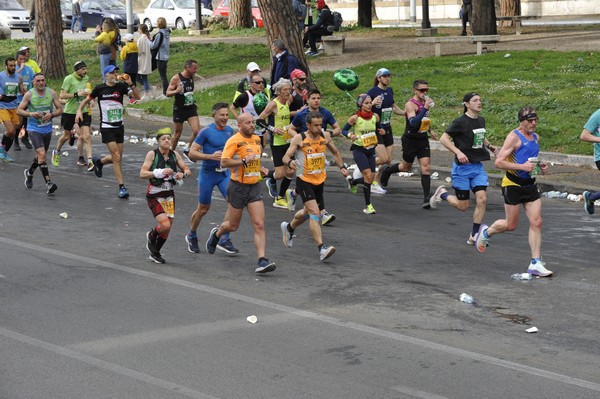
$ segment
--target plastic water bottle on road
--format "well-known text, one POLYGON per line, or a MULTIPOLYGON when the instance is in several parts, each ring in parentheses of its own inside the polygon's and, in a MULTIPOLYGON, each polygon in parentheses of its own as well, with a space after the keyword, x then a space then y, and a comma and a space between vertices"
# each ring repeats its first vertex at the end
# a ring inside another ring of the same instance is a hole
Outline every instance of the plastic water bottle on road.
POLYGON ((516 273, 512 275, 511 274, 511 279, 516 280, 529 280, 533 279, 533 276, 531 274, 527 273, 516 273))
POLYGON ((459 297, 460 301, 466 303, 470 304, 474 304, 475 302, 474 298, 471 296, 465 293, 462 293, 459 297))

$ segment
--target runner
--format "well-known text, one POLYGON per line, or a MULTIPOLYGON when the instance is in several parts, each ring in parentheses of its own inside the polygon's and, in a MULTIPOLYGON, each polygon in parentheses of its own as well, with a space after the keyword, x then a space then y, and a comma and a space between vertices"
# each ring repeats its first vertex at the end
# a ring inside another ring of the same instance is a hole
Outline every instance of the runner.
POLYGON ((296 186, 304 205, 303 209, 297 212, 291 222, 281 222, 281 228, 284 245, 290 248, 293 244, 293 233, 306 219, 310 219, 309 223, 312 237, 318 248, 320 261, 324 261, 335 253, 335 247, 323 244, 320 219, 324 193, 324 185, 326 177, 325 153, 327 149, 332 153, 337 164, 340 168, 342 174, 346 177, 348 172, 336 147, 332 141, 330 133, 322 130, 323 116, 317 111, 311 111, 305 116, 307 130, 293 137, 289 148, 282 159, 291 169, 296 171, 296 186))
POLYGON ((405 115, 406 123, 405 132, 402 138, 403 161, 390 166, 385 166, 381 174, 380 183, 382 187, 387 188, 388 182, 392 173, 403 172, 410 172, 415 158, 417 158, 419 163, 421 176, 421 183, 423 191, 423 201, 422 206, 425 210, 430 208, 430 191, 431 187, 430 168, 430 147, 428 137, 429 133, 436 141, 438 138, 437 134, 431 130, 431 120, 429 119, 430 111, 434 103, 432 99, 428 97, 429 86, 427 82, 423 80, 415 80, 413 84, 413 96, 405 105, 405 115))
POLYGON ((183 131, 183 124, 186 120, 193 131, 185 152, 187 156, 187 150, 190 147, 201 127, 197 111, 197 107, 194 97, 194 83, 195 75, 198 69, 198 63, 194 60, 190 59, 184 62, 184 70, 172 77, 166 92, 166 97, 175 97, 173 108, 174 133, 171 144, 174 151, 183 131))
POLYGON ((83 109, 83 120, 79 123, 75 123, 75 119, 79 103, 91 92, 91 87, 87 73, 87 67, 84 61, 79 61, 74 64, 74 72, 65 78, 62 85, 60 95, 60 99, 66 101, 64 112, 61 119, 61 125, 64 129, 63 133, 59 139, 56 148, 52 152, 52 165, 58 168, 60 160, 62 146, 68 141, 70 145, 74 144, 76 132, 79 135, 78 146, 77 145, 79 155, 77 163, 80 166, 88 166, 87 171, 94 171, 94 165, 92 157, 92 147, 90 127, 91 125, 91 111, 89 106, 83 109), (83 145, 85 143, 86 148, 87 162, 83 155, 83 145))
MULTIPOLYGON (((192 213, 190 224, 190 232, 185 237, 190 252, 199 254, 200 250, 198 245, 197 230, 202 219, 209 211, 211 204, 211 199, 214 188, 218 188, 225 199, 230 178, 230 170, 221 168, 220 162, 223 149, 227 140, 233 136, 233 129, 227 125, 228 121, 228 103, 218 103, 212 106, 212 113, 214 121, 199 132, 190 148, 189 157, 193 160, 202 160, 198 180, 198 202, 197 209, 192 213)), ((224 233, 217 245, 217 249, 230 254, 235 254, 239 253, 229 238, 229 233, 224 233)))
POLYGON ((156 135, 159 147, 148 152, 140 171, 140 178, 149 180, 146 197, 148 205, 156 221, 157 225, 146 234, 147 242, 146 247, 150 254, 149 259, 157 263, 162 264, 166 262, 160 252, 167 240, 172 226, 175 213, 175 201, 174 186, 185 177, 191 175, 191 171, 185 164, 179 154, 171 149, 171 128, 163 128, 158 131, 156 135))
POLYGON ((461 116, 453 121, 442 136, 440 142, 450 151, 456 155, 452 167, 452 184, 455 191, 455 195, 448 194, 444 186, 439 186, 430 200, 430 207, 435 209, 442 200, 446 201, 455 208, 461 211, 466 211, 470 205, 470 190, 475 196, 476 204, 473 214, 473 221, 472 230, 467 240, 467 245, 474 245, 476 235, 484 218, 486 212, 488 177, 482 162, 491 159, 488 150, 495 154, 496 149, 486 138, 485 120, 480 114, 482 107, 481 97, 476 93, 472 92, 466 94, 463 98, 464 112, 461 116))
POLYGON ((5 132, 0 143, 0 159, 6 162, 13 162, 13 159, 7 154, 13 144, 16 131, 16 127, 19 123, 19 117, 17 113, 18 102, 17 97, 19 93, 24 93, 22 81, 22 77, 16 73, 16 60, 12 57, 8 57, 5 61, 6 70, 0 73, 0 122, 4 123, 5 132))
POLYGON ((220 237, 229 232, 237 231, 245 207, 247 208, 254 231, 254 243, 256 247, 258 258, 258 262, 255 273, 265 273, 274 271, 277 266, 266 257, 266 237, 264 225, 264 219, 265 215, 263 199, 260 188, 259 177, 266 174, 268 170, 260 165, 261 151, 260 138, 254 134, 255 129, 253 115, 244 112, 237 120, 239 132, 231 137, 226 143, 221 158, 221 166, 231 168, 231 179, 227 188, 227 196, 228 206, 223 223, 218 227, 213 228, 206 243, 206 249, 209 254, 214 254, 220 237))
MULTIPOLYGON (((19 92, 17 96, 17 104, 20 104, 23 98, 24 93, 31 89, 33 86, 32 82, 35 72, 25 62, 25 51, 19 51, 16 56, 16 73, 22 77, 23 88, 24 92, 19 92)), ((27 124, 27 118, 19 117, 19 124, 15 126, 14 151, 20 151, 19 138, 27 149, 32 149, 32 146, 29 140, 26 128, 27 124)))
POLYGON ((375 178, 371 187, 372 193, 383 194, 387 193, 379 183, 379 178, 382 171, 381 165, 390 164, 393 157, 394 139, 391 126, 391 120, 392 114, 405 115, 405 111, 395 104, 393 90, 390 86, 391 80, 391 74, 389 70, 385 68, 380 68, 376 73, 374 80, 374 87, 370 89, 367 93, 372 100, 373 106, 373 112, 379 116, 384 133, 377 136, 378 140, 378 144, 376 148, 377 164, 381 167, 375 178))
POLYGON ((366 214, 375 214, 376 211, 371 202, 371 185, 374 181, 375 175, 376 156, 377 136, 383 134, 384 130, 379 121, 379 115, 372 111, 372 98, 367 94, 360 94, 357 99, 357 105, 358 109, 357 113, 351 116, 342 131, 342 135, 354 141, 350 149, 351 149, 356 166, 363 176, 355 180, 351 176, 347 176, 349 189, 354 193, 357 191, 356 186, 361 184, 363 188, 363 193, 366 207, 362 210, 366 214), (354 126, 353 132, 349 131, 354 126))
POLYGON ((39 166, 46 185, 47 194, 51 194, 56 191, 57 185, 51 181, 46 160, 46 154, 49 147, 53 132, 52 119, 62 114, 63 110, 60 101, 56 92, 46 86, 46 81, 45 76, 41 73, 34 75, 33 83, 34 87, 25 94, 22 101, 19 105, 17 111, 18 115, 28 118, 28 127, 32 143, 35 150, 35 154, 34 159, 29 169, 24 169, 25 185, 30 190, 33 186, 33 174, 36 168, 39 166))
POLYGON ((530 224, 528 238, 531 251, 531 260, 527 270, 529 274, 544 277, 550 276, 554 273, 547 269, 541 258, 542 226, 541 208, 542 204, 535 180, 535 176, 540 172, 544 175, 548 170, 548 163, 539 161, 539 137, 535 132, 539 118, 534 108, 528 106, 520 109, 518 113, 519 126, 508 134, 495 162, 495 167, 507 171, 502 181, 502 189, 505 205, 505 219, 496 220, 490 227, 482 223, 476 238, 476 248, 480 253, 484 253, 493 235, 515 230, 519 222, 520 206, 522 204, 530 224))
MULTIPOLYGON (((600 171, 600 109, 593 113, 585 125, 579 139, 584 141, 594 143, 594 160, 597 167, 600 171)), ((589 215, 594 214, 594 202, 600 198, 600 191, 593 192, 589 191, 583 191, 584 202, 583 200, 584 211, 589 215)))
POLYGON ((95 86, 91 93, 81 102, 76 113, 75 122, 80 123, 84 121, 83 111, 93 99, 97 99, 100 112, 100 132, 102 136, 102 142, 106 144, 110 154, 102 158, 93 157, 94 171, 97 177, 101 178, 103 174, 103 165, 112 163, 115 177, 119 186, 118 197, 124 199, 128 198, 129 194, 124 184, 121 164, 124 146, 123 101, 123 95, 132 96, 139 100, 140 94, 128 75, 124 74, 117 77, 118 66, 110 65, 103 70, 106 82, 95 86))

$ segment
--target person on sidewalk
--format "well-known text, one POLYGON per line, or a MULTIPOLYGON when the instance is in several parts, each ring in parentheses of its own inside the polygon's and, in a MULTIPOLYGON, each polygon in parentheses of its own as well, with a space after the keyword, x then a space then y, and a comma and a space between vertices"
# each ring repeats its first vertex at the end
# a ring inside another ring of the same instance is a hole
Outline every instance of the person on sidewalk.
POLYGON ((324 184, 327 176, 326 169, 325 156, 327 149, 333 154, 335 161, 344 177, 349 175, 340 154, 332 140, 330 133, 322 130, 323 116, 317 111, 310 111, 304 119, 308 130, 294 136, 286 153, 282 160, 296 173, 296 189, 302 200, 304 205, 303 209, 297 212, 289 223, 284 221, 280 225, 285 247, 292 247, 294 231, 308 219, 313 240, 318 248, 320 261, 324 261, 334 254, 336 250, 334 246, 324 244, 321 229, 321 211, 324 194, 324 184))
POLYGON ((19 123, 19 117, 17 113, 17 108, 19 104, 17 100, 18 93, 24 93, 22 78, 16 71, 16 60, 12 57, 8 57, 5 61, 6 70, 0 73, 0 123, 4 123, 5 132, 0 143, 0 160, 7 162, 13 162, 13 159, 7 154, 13 144, 16 132, 16 127, 19 123))
POLYGON ((538 121, 538 115, 533 107, 527 106, 520 109, 518 113, 519 126, 508 134, 496 158, 495 167, 507 171, 502 181, 502 189, 505 205, 506 218, 497 220, 490 226, 482 224, 476 238, 476 248, 480 253, 484 253, 493 235, 515 230, 519 222, 520 206, 522 205, 530 224, 529 228, 528 239, 531 251, 531 260, 527 270, 529 274, 544 277, 550 276, 554 273, 547 269, 541 258, 542 231, 541 200, 534 177, 539 173, 546 174, 548 170, 548 163, 539 161, 539 137, 535 132, 538 121))
POLYGON ((166 18, 160 17, 157 20, 156 26, 159 28, 159 32, 153 36, 150 46, 151 50, 156 50, 156 63, 162 86, 162 94, 155 99, 162 100, 166 99, 166 92, 169 86, 169 81, 167 77, 167 67, 170 56, 170 35, 171 31, 167 27, 166 18))
POLYGON ((79 61, 74 64, 74 72, 65 78, 62 85, 60 95, 60 99, 66 102, 61 119, 61 125, 64 129, 63 134, 59 138, 56 148, 52 152, 52 156, 51 161, 54 167, 58 167, 60 162, 61 152, 62 147, 67 141, 73 146, 75 139, 75 132, 79 135, 78 145, 79 157, 77 163, 80 166, 88 166, 88 172, 94 171, 94 165, 92 157, 91 122, 92 118, 89 106, 83 109, 83 120, 79 123, 75 123, 76 114, 79 107, 80 102, 87 97, 91 87, 87 73, 87 67, 84 61, 79 61), (86 147, 87 162, 83 156, 83 143, 86 147))
MULTIPOLYGON (((597 167, 600 171, 600 108, 597 111, 593 113, 585 125, 579 138, 584 141, 594 143, 594 160, 597 167)), ((585 212, 590 215, 594 213, 594 202, 600 198, 600 191, 593 192, 589 191, 584 191, 583 195, 584 199, 583 204, 585 212)))
MULTIPOLYGON (((138 48, 137 44, 134 40, 134 34, 129 33, 124 36, 125 44, 122 48, 120 52, 120 58, 123 63, 123 72, 129 75, 133 84, 136 85, 137 80, 138 68, 138 48)), ((130 104, 135 104, 137 101, 134 97, 129 99, 130 104)))
POLYGON ((334 20, 332 12, 326 4, 324 0, 317 0, 317 9, 319 12, 319 16, 316 22, 312 25, 304 28, 304 32, 308 35, 309 49, 305 54, 309 56, 315 56, 320 55, 316 46, 316 41, 321 41, 321 37, 333 35, 333 31, 330 27, 334 26, 334 20))
MULTIPOLYGON (((201 160, 202 164, 199 171, 198 182, 198 206, 191 216, 190 231, 185 237, 188 247, 188 252, 199 253, 200 249, 198 245, 197 231, 202 219, 208 212, 211 206, 212 194, 216 185, 222 196, 226 199, 228 186, 230 179, 230 170, 221 167, 221 156, 226 142, 234 134, 233 130, 228 124, 228 105, 224 103, 215 103, 212 108, 214 122, 200 130, 190 148, 189 157, 192 161, 201 160)), ((217 249, 232 255, 239 253, 229 238, 229 232, 222 235, 217 245, 217 249)))
POLYGON ((248 113, 242 113, 237 120, 239 132, 232 136, 226 143, 221 156, 221 167, 231 168, 231 179, 227 188, 227 195, 228 207, 223 221, 220 226, 212 229, 206 244, 208 254, 214 254, 221 236, 229 232, 237 231, 243 214, 243 209, 247 208, 254 231, 254 242, 257 252, 258 260, 255 273, 265 273, 274 271, 276 267, 275 263, 270 261, 266 256, 265 212, 259 177, 266 174, 268 170, 260 165, 262 151, 260 137, 254 134, 255 129, 253 116, 248 113))
POLYGON ((137 42, 138 52, 138 67, 137 76, 144 89, 144 93, 142 96, 141 101, 147 101, 154 98, 152 91, 152 89, 149 84, 148 77, 152 72, 152 55, 150 47, 152 42, 148 28, 144 23, 139 25, 138 31, 140 35, 137 42))
POLYGON ((35 150, 35 154, 34 159, 30 167, 24 171, 25 179, 25 186, 30 190, 33 186, 33 172, 39 167, 45 182, 47 195, 56 192, 57 185, 51 181, 46 161, 46 154, 49 147, 53 132, 52 119, 62 114, 63 109, 58 96, 54 90, 46 86, 46 80, 44 74, 39 73, 34 76, 33 83, 34 87, 25 94, 17 110, 18 115, 28 118, 28 127, 32 143, 35 150))
POLYGON ((192 173, 179 154, 171 149, 171 128, 163 128, 158 131, 156 136, 159 147, 146 153, 145 159, 140 171, 140 178, 149 180, 146 196, 147 203, 156 221, 157 225, 146 234, 147 241, 146 248, 150 252, 149 259, 157 263, 162 264, 166 262, 160 252, 167 240, 172 227, 175 214, 175 197, 174 188, 176 183, 192 173))
POLYGON ((435 209, 442 200, 446 201, 455 208, 461 211, 466 211, 470 205, 470 190, 475 196, 476 204, 473 214, 473 223, 471 232, 467 240, 467 245, 474 245, 475 239, 485 215, 487 200, 487 195, 486 191, 489 184, 488 177, 482 162, 491 159, 488 150, 494 153, 496 149, 486 138, 485 120, 480 114, 482 107, 481 97, 476 93, 472 92, 466 94, 463 98, 464 114, 453 121, 439 140, 445 148, 456 155, 452 167, 452 185, 455 191, 455 195, 450 195, 443 185, 439 186, 430 200, 430 207, 435 209))
POLYGON ((100 115, 100 133, 102 137, 102 141, 107 147, 110 154, 102 158, 93 157, 94 165, 94 171, 97 177, 101 178, 103 174, 103 165, 112 163, 115 177, 119 186, 118 197, 124 199, 128 198, 129 194, 124 184, 121 164, 124 145, 124 138, 123 97, 127 95, 140 100, 140 94, 128 75, 117 78, 118 67, 109 64, 103 71, 105 82, 94 87, 92 91, 80 104, 76 114, 75 122, 80 123, 84 120, 83 111, 93 99, 97 99, 100 115))
POLYGON ((291 73, 294 69, 300 69, 300 65, 296 57, 287 50, 284 43, 281 39, 276 39, 272 41, 271 49, 273 54, 271 75, 270 80, 271 88, 274 95, 274 85, 281 79, 290 79, 291 73))
POLYGON ((472 24, 472 0, 462 0, 461 13, 461 17, 462 27, 461 36, 467 36, 467 23, 468 21, 471 26, 472 24))
POLYGON ((431 187, 430 166, 431 153, 428 136, 430 133, 434 140, 439 139, 437 135, 431 128, 430 111, 434 103, 432 99, 428 97, 429 86, 427 82, 423 80, 415 80, 413 84, 413 97, 405 104, 405 115, 406 123, 405 132, 402 138, 402 145, 403 159, 401 163, 397 163, 391 166, 384 166, 380 179, 381 186, 386 190, 391 174, 399 172, 410 172, 415 158, 417 158, 420 166, 421 182, 423 193, 423 199, 422 208, 426 209, 430 209, 430 191, 431 187))

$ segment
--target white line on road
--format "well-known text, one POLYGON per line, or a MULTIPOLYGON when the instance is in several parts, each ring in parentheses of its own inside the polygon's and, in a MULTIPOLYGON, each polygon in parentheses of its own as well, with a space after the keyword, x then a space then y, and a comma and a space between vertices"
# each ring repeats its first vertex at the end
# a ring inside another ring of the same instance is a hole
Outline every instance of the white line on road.
POLYGON ((600 392, 600 384, 537 368, 461 349, 438 343, 356 323, 338 319, 313 312, 303 310, 255 298, 176 278, 90 258, 65 252, 0 237, 0 242, 25 249, 42 253, 46 255, 52 255, 111 269, 160 281, 252 304, 342 327, 430 349, 458 356, 517 371, 584 388, 595 391, 600 392))
POLYGON ((399 392, 410 395, 417 398, 422 399, 449 399, 446 397, 433 394, 408 387, 404 386, 394 386, 389 389, 399 392))

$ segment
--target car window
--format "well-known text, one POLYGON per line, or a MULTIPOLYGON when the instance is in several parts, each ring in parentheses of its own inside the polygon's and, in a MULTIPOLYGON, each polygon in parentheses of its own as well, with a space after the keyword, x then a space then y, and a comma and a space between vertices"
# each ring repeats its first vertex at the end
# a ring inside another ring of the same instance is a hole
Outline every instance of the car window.
POLYGON ((0 0, 0 9, 5 10, 25 10, 24 7, 15 0, 0 0))
POLYGON ((158 9, 162 8, 162 4, 163 0, 157 0, 153 2, 152 2, 149 8, 154 9, 158 9))
POLYGON ((195 1, 193 0, 173 0, 173 1, 178 8, 190 9, 195 9, 195 1))
POLYGON ((116 11, 125 10, 125 8, 124 4, 118 1, 109 1, 104 4, 106 10, 116 11))

